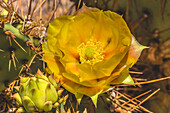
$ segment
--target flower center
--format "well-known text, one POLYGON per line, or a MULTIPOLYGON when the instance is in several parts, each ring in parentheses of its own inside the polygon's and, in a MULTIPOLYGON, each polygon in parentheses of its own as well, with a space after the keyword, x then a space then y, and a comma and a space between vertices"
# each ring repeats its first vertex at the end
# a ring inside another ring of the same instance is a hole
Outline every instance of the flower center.
POLYGON ((103 61, 104 57, 105 56, 101 53, 103 53, 103 49, 102 44, 101 42, 95 42, 92 40, 88 41, 85 45, 85 43, 81 43, 78 47, 77 49, 80 57, 80 62, 83 63, 90 63, 88 64, 93 65, 98 62, 103 61))
POLYGON ((85 55, 87 58, 88 59, 92 59, 94 54, 94 49, 91 47, 87 47, 85 50, 85 55))

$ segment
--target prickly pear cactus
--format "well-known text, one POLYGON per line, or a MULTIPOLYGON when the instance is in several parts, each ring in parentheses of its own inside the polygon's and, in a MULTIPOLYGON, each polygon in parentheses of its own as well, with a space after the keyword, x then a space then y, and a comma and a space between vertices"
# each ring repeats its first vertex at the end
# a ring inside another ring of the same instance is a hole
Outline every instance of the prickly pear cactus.
POLYGON ((19 89, 19 93, 14 94, 13 96, 22 107, 19 108, 17 112, 25 111, 28 112, 35 112, 35 111, 39 112, 46 111, 50 111, 54 108, 58 107, 61 102, 66 101, 66 97, 65 99, 59 99, 60 94, 61 96, 61 92, 60 90, 56 91, 56 88, 60 88, 58 87, 58 83, 52 78, 52 76, 47 77, 44 75, 39 71, 38 71, 36 75, 33 77, 21 77, 21 81, 19 89))
MULTIPOLYGON (((23 65, 26 65, 32 58, 35 54, 34 52, 29 52, 29 48, 26 46, 25 41, 29 39, 30 38, 24 39, 23 37, 23 40, 17 38, 17 36, 16 37, 14 40, 9 36, 8 37, 5 33, 6 31, 8 32, 10 31, 6 28, 10 28, 6 26, 5 25, 6 29, 2 28, 0 28, 0 38, 1 42, 0 47, 0 81, 0 91, 4 90, 5 89, 5 85, 7 85, 17 78, 18 77, 20 72, 22 69, 23 65), (16 40, 17 42, 17 43, 15 42, 16 40), (24 50, 22 49, 23 47, 24 49, 24 50)), ((18 32, 19 33, 19 29, 18 31, 15 27, 13 32, 14 34, 18 32)), ((25 37, 27 36, 20 35, 22 34, 18 34, 19 37, 19 35, 25 37)), ((8 24, 8 26, 13 26, 9 24, 8 24)))

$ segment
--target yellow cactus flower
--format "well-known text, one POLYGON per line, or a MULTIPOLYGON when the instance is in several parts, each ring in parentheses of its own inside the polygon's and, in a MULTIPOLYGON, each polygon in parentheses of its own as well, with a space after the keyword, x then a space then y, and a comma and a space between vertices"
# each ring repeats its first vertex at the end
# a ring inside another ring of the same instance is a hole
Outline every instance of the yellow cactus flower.
POLYGON ((43 59, 47 64, 49 72, 53 73, 56 78, 60 80, 63 87, 75 95, 77 99, 81 99, 84 94, 92 98, 94 104, 96 104, 97 96, 112 87, 111 85, 118 84, 134 84, 133 80, 129 74, 129 69, 137 60, 141 52, 145 47, 139 44, 132 35, 127 25, 121 16, 113 12, 109 11, 103 11, 96 8, 92 9, 85 6, 78 11, 74 14, 70 16, 62 16, 55 19, 49 26, 47 33, 47 42, 43 42, 43 53, 44 51, 43 59))

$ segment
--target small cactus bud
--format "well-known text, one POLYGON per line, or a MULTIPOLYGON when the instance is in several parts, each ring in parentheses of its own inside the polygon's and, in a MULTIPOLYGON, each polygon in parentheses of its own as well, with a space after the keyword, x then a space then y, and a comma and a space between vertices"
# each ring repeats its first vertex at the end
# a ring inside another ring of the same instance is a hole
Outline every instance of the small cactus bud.
POLYGON ((26 111, 31 112, 35 111, 36 110, 35 105, 31 99, 27 96, 24 96, 23 99, 23 105, 26 110, 26 111))
MULTIPOLYGON (((36 75, 32 77, 24 77, 23 76, 21 85, 19 89, 19 94, 12 95, 14 96, 12 97, 16 98, 19 104, 22 105, 26 112, 41 112, 45 111, 47 112, 52 110, 53 109, 51 108, 57 106, 58 98, 58 94, 55 87, 45 75, 36 75), (54 106, 53 105, 54 103, 54 106)), ((63 97, 61 101, 63 102, 64 98, 63 97)))
POLYGON ((57 89, 58 85, 53 76, 51 74, 48 78, 49 80, 54 86, 55 87, 56 87, 57 89))
POLYGON ((27 82, 29 79, 30 78, 20 77, 20 82, 23 83, 27 82))
POLYGON ((44 111, 51 111, 53 106, 52 107, 52 102, 51 101, 47 101, 44 105, 44 111))

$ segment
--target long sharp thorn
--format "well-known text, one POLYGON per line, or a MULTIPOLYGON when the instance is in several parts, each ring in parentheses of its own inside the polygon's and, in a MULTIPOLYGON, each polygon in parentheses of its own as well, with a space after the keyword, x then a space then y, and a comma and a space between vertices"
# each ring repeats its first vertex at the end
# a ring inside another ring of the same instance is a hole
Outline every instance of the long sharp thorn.
POLYGON ((150 90, 148 91, 143 93, 133 98, 122 104, 122 106, 123 106, 136 99, 142 96, 147 94, 148 93, 152 91, 150 90))
POLYGON ((7 36, 7 37, 9 40, 10 46, 12 46, 11 37, 7 36))
MULTIPOLYGON (((127 93, 126 96, 122 94, 116 90, 113 90, 114 92, 117 92, 117 94, 120 94, 122 97, 124 97, 125 99, 130 100, 131 97, 129 98, 129 97, 126 97, 127 96, 127 93)), ((147 112, 151 112, 145 108, 139 105, 138 107, 147 112)), ((134 101, 133 100, 131 101, 133 104, 137 105, 137 102, 134 101)), ((135 99, 136 101, 140 102, 139 100, 135 99)), ((128 95, 128 96, 130 96, 128 95)), ((117 97, 117 96, 116 96, 117 97)))
MULTIPOLYGON (((42 4, 40 7, 40 21, 42 18, 42 4)), ((42 0, 39 1, 42 2, 42 0)))
POLYGON ((12 24, 13 19, 16 12, 17 12, 19 5, 19 1, 16 5, 11 18, 10 24, 12 24))
POLYGON ((35 12, 43 5, 46 0, 43 0, 40 4, 35 10, 34 12, 35 12))
POLYGON ((18 46, 25 52, 27 53, 25 49, 13 38, 13 39, 18 46))
POLYGON ((136 106, 129 111, 132 111, 138 107, 147 100, 159 91, 160 91, 160 88, 156 90, 156 91, 151 94, 141 102, 136 106))
POLYGON ((37 55, 35 54, 32 58, 29 64, 28 63, 28 67, 30 67, 34 60, 37 55))
POLYGON ((12 10, 14 10, 13 3, 13 2, 14 1, 10 0, 10 2, 12 10))
POLYGON ((29 14, 30 16, 32 4, 32 0, 30 0, 29 5, 27 17, 28 18, 29 14))
POLYGON ((8 71, 10 71, 11 65, 11 60, 9 60, 8 71))
POLYGON ((0 52, 6 52, 4 50, 0 49, 0 52))
POLYGON ((19 73, 18 72, 18 77, 20 75, 23 70, 23 66, 22 66, 19 73))
POLYGON ((79 9, 81 2, 81 0, 79 0, 77 8, 77 11, 79 9))
POLYGON ((17 70, 15 61, 14 57, 12 58, 15 70, 17 70))
POLYGON ((4 111, 6 107, 6 103, 4 103, 3 109, 4 111))
POLYGON ((36 1, 38 2, 36 2, 32 12, 31 15, 30 19, 31 18, 32 18, 35 10, 38 4, 39 0, 36 1))
POLYGON ((133 85, 146 84, 157 82, 163 80, 170 79, 170 77, 163 77, 165 78, 156 79, 144 82, 138 82, 133 85))
POLYGON ((129 73, 138 74, 143 74, 143 72, 141 72, 129 71, 129 73))
POLYGON ((14 56, 15 60, 18 62, 19 62, 16 56, 14 56))
POLYGON ((21 0, 19 1, 20 7, 21 15, 23 18, 23 12, 22 1, 21 0))

